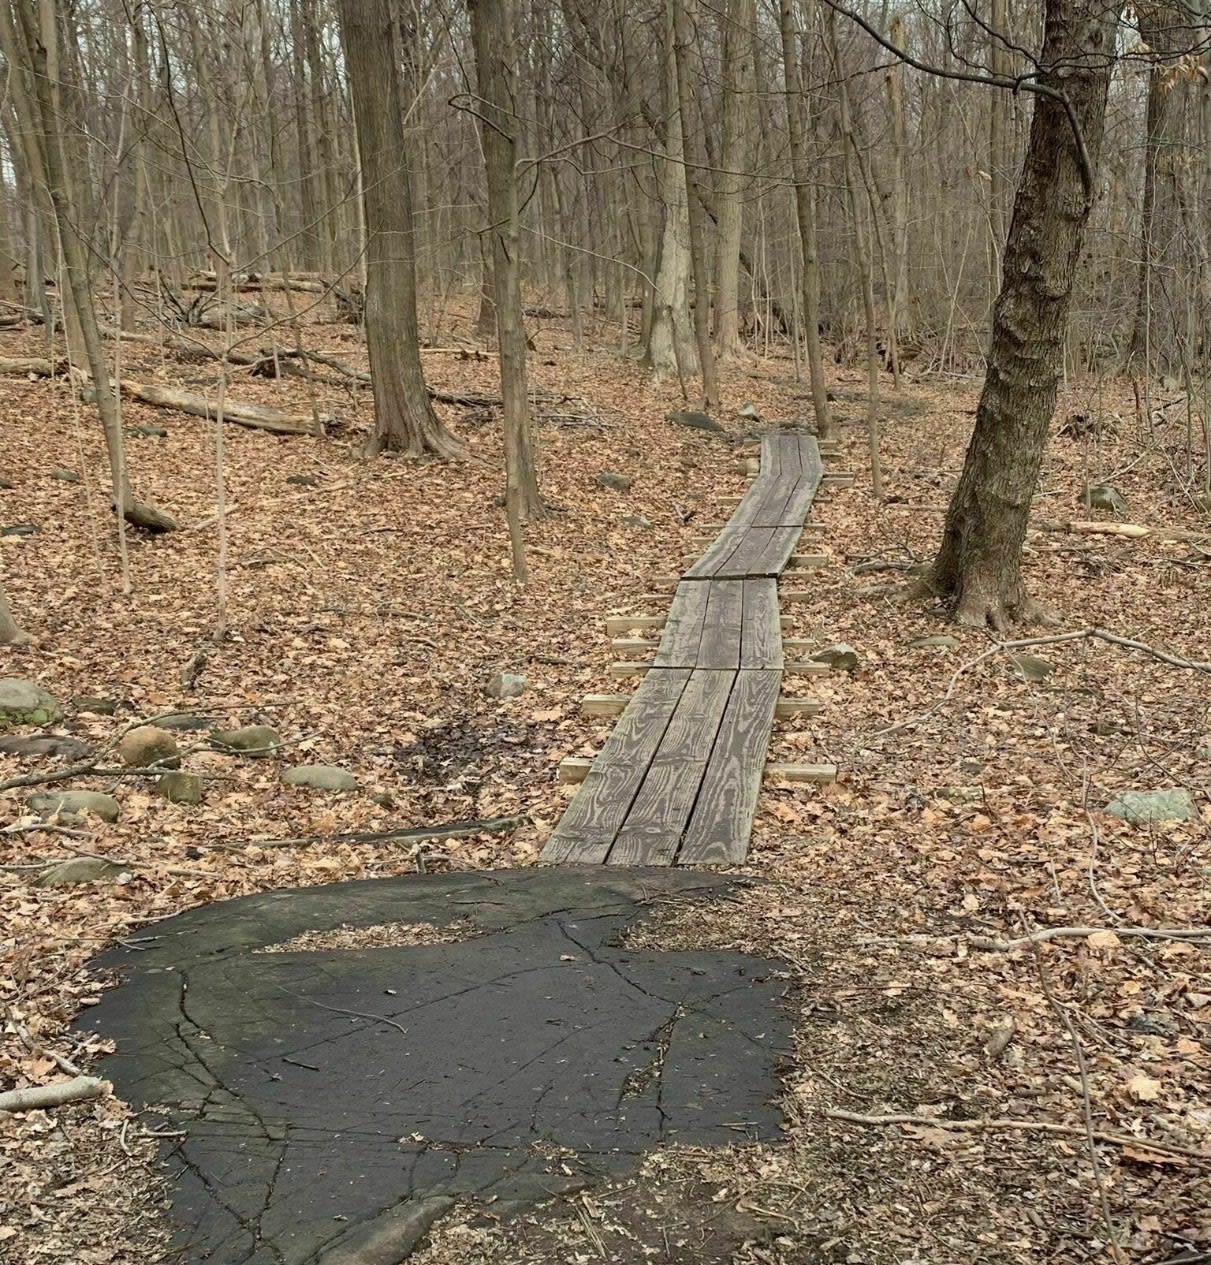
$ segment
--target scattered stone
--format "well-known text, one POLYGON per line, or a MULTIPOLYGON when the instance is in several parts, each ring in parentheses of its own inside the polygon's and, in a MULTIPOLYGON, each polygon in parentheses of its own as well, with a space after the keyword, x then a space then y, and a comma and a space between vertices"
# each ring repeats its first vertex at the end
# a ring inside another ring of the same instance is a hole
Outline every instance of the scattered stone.
POLYGON ((811 657, 812 661, 826 663, 835 671, 842 671, 851 672, 857 669, 859 665, 859 658, 857 653, 850 645, 843 643, 839 643, 814 653, 811 657))
POLYGON ((393 797, 387 792, 372 792, 368 797, 371 802, 378 806, 389 810, 395 808, 395 803, 393 797))
POLYGON ((947 648, 954 647, 958 644, 957 639, 949 635, 943 634, 919 637, 911 640, 908 644, 910 648, 917 648, 938 647, 947 648))
POLYGON ((650 530, 654 524, 646 516, 640 515, 626 515, 621 520, 623 525, 644 530, 650 530))
POLYGON ((155 793, 172 803, 196 805, 201 803, 204 797, 205 785, 204 779, 198 775, 179 771, 173 771, 164 774, 155 784, 155 793))
POLYGON ((124 764, 130 767, 141 768, 156 766, 167 768, 178 768, 180 764, 180 751, 172 734, 155 725, 144 725, 133 729, 123 735, 117 746, 117 754, 124 764))
POLYGON ((308 474, 288 475, 285 482, 292 485, 313 488, 319 485, 320 481, 319 476, 308 474))
POLYGON ((107 879, 121 880, 123 876, 129 877, 129 871, 122 864, 99 857, 77 857, 59 863, 44 871, 36 879, 34 885, 40 887, 65 886, 107 879))
POLYGON ((607 471, 601 471, 595 477, 596 483, 602 487, 621 492, 629 491, 633 485, 633 478, 618 473, 607 471))
POLYGON ((52 723, 59 718, 61 707, 57 699, 34 682, 18 678, 0 679, 0 728, 21 724, 43 726, 52 723))
POLYGON ((744 420, 760 422, 763 420, 760 411, 753 403, 749 402, 743 405, 736 414, 737 418, 744 420))
POLYGON ((12 490, 15 485, 9 480, 5 478, 0 478, 0 490, 12 490))
POLYGON ((486 684, 484 691, 489 697, 500 700, 516 697, 522 694, 526 688, 527 678, 523 675, 518 675, 507 673, 499 673, 486 684))
POLYGON ((116 699, 97 696, 78 695, 71 698, 71 704, 77 711, 100 715, 114 715, 118 709, 119 703, 116 699))
POLYGON ((146 437, 167 438, 169 433, 167 429, 161 426, 148 424, 140 424, 128 428, 127 434, 136 437, 146 437))
POLYGON ((120 814, 120 807, 115 798, 103 793, 85 790, 68 790, 59 792, 43 792, 30 796, 26 802, 30 809, 46 816, 61 815, 92 815, 111 823, 116 821, 120 814))
POLYGON ((49 472, 49 477, 66 483, 77 484, 81 483, 81 478, 78 472, 64 467, 56 467, 49 472))
POLYGON ((1105 808, 1107 814, 1135 824, 1148 824, 1169 821, 1186 821, 1197 817, 1197 809, 1191 792, 1184 788, 1171 788, 1147 792, 1130 791, 1111 801, 1105 808))
POLYGON ((229 730, 216 732, 211 735, 211 743, 216 749, 245 755, 255 758, 264 758, 274 755, 282 744, 281 736, 271 727, 260 725, 252 725, 229 730))
POLYGON ((1105 737, 1114 735, 1123 731, 1123 727, 1120 722, 1110 719, 1099 719, 1093 721, 1090 727, 1091 731, 1097 736, 1105 737))
POLYGON ((1108 511, 1118 514, 1126 513, 1129 505, 1116 488, 1110 485, 1099 485, 1091 484, 1086 487, 1080 497, 1080 501, 1087 509, 1108 511))
POLYGON ((1027 654, 1022 654, 1014 657, 1010 660, 1013 673, 1019 680, 1030 683, 1038 683, 1047 678, 1054 670, 1054 665, 1040 657, 1027 654))
POLYGON ((27 523, 20 523, 0 528, 0 537, 28 537, 37 534, 40 529, 37 524, 27 523))
POLYGON ((304 786, 327 791, 344 791, 357 790, 359 785, 357 777, 347 771, 334 766, 313 764, 292 767, 285 770, 282 775, 282 781, 287 784, 304 786))
POLYGON ((179 731, 206 731, 214 728, 212 719, 184 712, 162 716, 156 721, 157 725, 166 730, 179 731))
POLYGON ((91 749, 87 744, 71 736, 52 734, 41 734, 29 736, 11 736, 0 739, 0 753, 22 756, 52 756, 65 758, 71 760, 78 760, 88 755, 91 749))
POLYGON ((679 410, 666 413, 666 419, 673 424, 710 433, 727 434, 726 429, 707 414, 700 411, 683 411, 679 410))

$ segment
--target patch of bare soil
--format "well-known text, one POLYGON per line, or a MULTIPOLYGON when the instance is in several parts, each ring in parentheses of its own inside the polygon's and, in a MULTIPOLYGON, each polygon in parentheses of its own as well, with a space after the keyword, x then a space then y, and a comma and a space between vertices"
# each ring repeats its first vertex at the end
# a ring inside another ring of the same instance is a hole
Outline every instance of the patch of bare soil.
MULTIPOLYGON (((902 599, 909 570, 930 558, 970 431, 975 384, 911 383, 884 411, 885 503, 870 503, 859 374, 836 369, 843 445, 859 485, 819 499, 829 558, 786 635, 854 646, 859 668, 815 681, 824 712, 778 723, 770 759, 838 764, 835 786, 770 785, 763 794, 746 874, 764 880, 709 923, 670 910, 644 933, 671 945, 738 947, 783 957, 790 973, 798 1049, 785 1077, 783 1145, 652 1155, 638 1175, 499 1222, 470 1207, 442 1220, 418 1259, 428 1265, 484 1261, 981 1262, 1193 1262, 1211 1251, 1211 937, 1185 934, 1211 925, 1211 696, 1206 672, 1090 637, 1031 646, 1053 669, 1030 684, 985 634, 948 627, 943 610, 902 599), (1122 791, 1187 787, 1199 812, 1188 821, 1132 825, 1104 812, 1122 791)), ((126 422, 164 425, 169 436, 129 439, 133 482, 186 525, 171 537, 129 537, 133 591, 121 593, 98 426, 65 383, 5 381, 0 526, 32 522, 36 533, 0 537, 5 587, 35 647, 0 652, 0 675, 32 677, 65 701, 84 694, 114 699, 116 717, 69 705, 57 730, 99 746, 137 719, 183 709, 225 725, 271 723, 287 743, 281 758, 249 760, 197 749, 184 764, 207 779, 201 806, 167 804, 146 779, 107 772, 69 783, 117 795, 120 820, 43 824, 25 808, 26 786, 0 792, 0 1088, 63 1079, 46 1047, 87 1068, 96 1054, 70 1027, 99 987, 84 969, 94 953, 181 909, 253 891, 428 870, 531 865, 571 792, 554 780, 560 758, 598 751, 610 724, 580 717, 581 695, 614 691, 604 615, 659 612, 650 579, 675 570, 691 536, 719 517, 712 496, 742 490, 732 445, 664 422, 681 398, 611 352, 572 353, 559 329, 542 329, 532 378, 553 404, 537 428, 543 487, 553 513, 527 531, 533 582, 523 591, 510 582, 497 419, 440 406, 470 454, 460 465, 358 456, 370 405, 365 392, 316 382, 316 404, 343 424, 323 440, 227 430, 228 628, 190 691, 179 676, 214 626, 218 597, 214 433, 207 423, 128 402, 126 422), (519 830, 408 843, 331 841, 335 833, 520 815, 519 830), (76 886, 38 886, 47 864, 83 854, 116 860, 122 876, 76 886), (281 783, 282 766, 320 761, 353 771, 361 790, 335 795, 281 783), (525 694, 499 703, 483 687, 500 670, 527 675, 525 694), (634 478, 629 493, 599 486, 602 470, 634 478), (281 848, 254 842, 312 835, 329 841, 281 848), (79 485, 50 476, 60 465, 79 472, 79 485)), ((1055 425, 1078 413, 1106 423, 1051 444, 1028 537, 1028 582, 1068 631, 1096 626, 1188 661, 1207 660, 1211 522, 1191 501, 1179 408, 1137 417, 1129 386, 1070 389, 1055 425), (1119 518, 1078 504, 1086 483, 1112 482, 1129 506, 1119 518), (1068 529, 1073 519, 1163 528, 1142 539, 1068 529)), ((0 1121, 0 1259, 13 1265, 153 1265, 165 1257, 162 1191, 145 1122, 108 1098, 0 1121)), ((788 361, 725 374, 723 419, 751 398, 771 420, 805 415, 788 361)), ((492 363, 441 356, 426 361, 431 384, 453 394, 495 394, 492 363)), ((127 371, 205 389, 214 370, 130 348, 127 371)), ((299 381, 237 377, 231 396, 305 410, 308 391, 299 381)), ((349 331, 317 326, 314 344, 365 367, 349 331)), ((3 756, 0 780, 50 771, 48 758, 3 756)), ((5 354, 37 351, 34 337, 3 332, 5 354)))

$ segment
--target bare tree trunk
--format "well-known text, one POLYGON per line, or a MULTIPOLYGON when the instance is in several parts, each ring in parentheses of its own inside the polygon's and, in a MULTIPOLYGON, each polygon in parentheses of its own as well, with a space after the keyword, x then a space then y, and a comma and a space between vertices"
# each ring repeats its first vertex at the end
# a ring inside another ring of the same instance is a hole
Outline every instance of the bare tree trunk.
POLYGON ((807 347, 811 393, 818 435, 823 439, 831 432, 819 328, 819 263, 817 251, 814 194, 811 184, 807 150, 807 102, 797 57, 794 0, 780 0, 780 25, 788 130, 790 142, 796 213, 802 257, 802 297, 801 306, 804 334, 807 347))
POLYGON ((485 159, 489 219, 493 250, 494 294, 502 392, 506 479, 506 503, 516 580, 524 583, 527 577, 521 529, 522 522, 541 515, 543 507, 538 488, 531 443, 522 293, 517 172, 517 119, 513 27, 510 0, 472 0, 469 5, 477 73, 482 142, 485 159))
POLYGON ((387 0, 340 0, 341 25, 355 114, 362 173, 367 238, 365 327, 375 398, 375 428, 366 448, 370 454, 392 449, 415 454, 429 452, 448 458, 460 455, 460 445, 435 415, 426 389, 420 357, 410 179, 402 148, 403 128, 395 19, 387 0))
POLYGON ((652 323, 647 345, 647 361, 658 381, 676 373, 682 380, 699 370, 697 348, 689 309, 690 233, 684 149, 677 82, 671 10, 667 15, 664 66, 665 99, 664 156, 660 166, 660 195, 664 210, 664 224, 653 302, 652 323))
POLYGON ((17 623, 11 609, 2 580, 0 580, 0 645, 28 645, 32 640, 29 634, 23 631, 17 623))
POLYGON ((723 362, 744 353, 740 332, 739 283, 743 212, 742 199, 753 154, 753 139, 755 54, 754 49, 756 18, 754 0, 731 0, 723 24, 723 83, 720 158, 720 172, 715 200, 718 230, 715 293, 715 353, 723 362))
POLYGON ((692 25, 686 10, 687 0, 670 0, 679 119, 681 126, 683 150, 687 165, 685 171, 691 268, 694 285, 694 328, 701 374, 704 403, 709 408, 718 404, 718 389, 713 347, 710 336, 710 286, 705 254, 704 214, 697 190, 699 164, 693 126, 692 76, 688 62, 690 49, 694 43, 692 25))
POLYGON ((1099 0, 1047 0, 1040 86, 1063 97, 1037 95, 1026 160, 1007 241, 1001 289, 996 303, 987 375, 962 473, 950 505, 932 576, 933 588, 953 600, 957 622, 1000 628, 1041 613, 1027 594, 1021 576, 1022 548, 1057 391, 1075 271, 1094 198, 1114 56, 1118 11, 1099 0))

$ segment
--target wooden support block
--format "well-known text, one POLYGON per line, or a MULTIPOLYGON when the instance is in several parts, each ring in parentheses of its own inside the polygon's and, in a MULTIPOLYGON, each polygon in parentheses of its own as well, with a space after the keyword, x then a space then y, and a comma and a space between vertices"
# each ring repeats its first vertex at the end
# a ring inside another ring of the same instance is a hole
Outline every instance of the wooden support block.
POLYGON ((709 535, 699 535, 690 538, 688 542, 688 548, 704 550, 714 543, 715 539, 715 534, 709 535))
POLYGON ((634 616, 621 616, 607 617, 605 621, 607 635, 614 636, 632 629, 640 628, 657 629, 664 627, 665 616, 641 615, 634 616))
POLYGON ((783 695, 779 697, 775 707, 775 717, 779 720, 801 715, 816 715, 824 708, 821 700, 809 697, 792 697, 783 695))
POLYGON ((784 631, 792 627, 793 623, 793 617, 786 615, 780 615, 779 618, 780 628, 784 631))
POLYGON ((558 780, 562 783, 578 783, 583 782, 589 771, 593 762, 591 758, 577 757, 570 757, 562 760, 558 767, 558 780))
POLYGON ((583 698, 581 704, 581 714, 585 716, 605 716, 612 717, 620 715, 625 709, 631 696, 624 695, 590 694, 583 698))
POLYGON ((826 472, 821 475, 821 487, 853 487, 856 478, 852 472, 826 472))
POLYGON ((832 670, 828 664, 814 660, 787 661, 782 668, 785 675, 826 675, 832 670))
POLYGON ((651 661, 623 661, 610 664, 607 670, 609 675, 614 678, 623 678, 631 676, 641 676, 646 675, 653 665, 651 661))
POLYGON ((779 592, 779 598, 780 602, 792 604, 800 603, 804 603, 812 600, 814 596, 812 592, 808 590, 784 590, 779 592))
POLYGON ((722 494, 716 496, 715 499, 721 506, 735 505, 739 505, 743 498, 740 494, 722 494))
POLYGON ((840 454, 840 441, 833 439, 828 439, 824 440, 818 440, 817 447, 822 457, 832 457, 840 454))
POLYGON ((786 638, 783 643, 784 651, 798 653, 810 652, 819 645, 818 639, 814 640, 802 638, 786 638))
POLYGON ((780 779, 794 782, 815 783, 833 782, 837 776, 836 765, 791 764, 787 763, 767 763, 765 770, 765 779, 780 779))
POLYGON ((614 638, 611 642, 611 650, 622 659, 640 659, 651 657, 657 648, 656 643, 640 638, 614 638))
POLYGON ((677 575, 659 575, 652 577, 651 582, 654 586, 669 586, 675 589, 682 579, 677 575))
POLYGON ((789 559, 787 565, 788 569, 801 570, 813 570, 826 566, 829 560, 828 556, 824 554, 793 554, 789 559))
POLYGON ((639 595, 639 600, 651 602, 668 603, 672 600, 673 594, 666 592, 652 592, 639 595))

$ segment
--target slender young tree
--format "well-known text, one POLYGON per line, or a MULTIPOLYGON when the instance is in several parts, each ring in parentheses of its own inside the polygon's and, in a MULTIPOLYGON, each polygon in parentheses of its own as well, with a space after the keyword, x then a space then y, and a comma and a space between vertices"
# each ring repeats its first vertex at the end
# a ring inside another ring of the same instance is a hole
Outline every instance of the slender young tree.
POLYGON ((1109 86, 1114 66, 1118 8, 1104 0, 1047 0, 1040 74, 1025 166, 1016 198, 1005 253, 1002 284, 996 304, 986 378, 964 467, 948 510, 941 545, 932 570, 932 588, 953 600, 954 619, 964 624, 1003 629, 1044 612, 1027 594, 1021 573, 1022 549, 1057 393, 1075 273, 1085 229, 1094 201, 1109 86))
POLYGON ((415 250, 410 175, 405 151, 398 22, 392 0, 340 0, 341 31, 354 110, 361 166, 366 230, 366 283, 365 324, 375 403, 375 428, 366 448, 371 455, 388 449, 416 454, 429 452, 448 459, 460 454, 460 445, 435 415, 427 391, 420 357, 416 294, 415 250))
POLYGON ((14 616, 6 594, 2 579, 0 579, 0 645, 27 645, 33 640, 18 624, 14 616))

